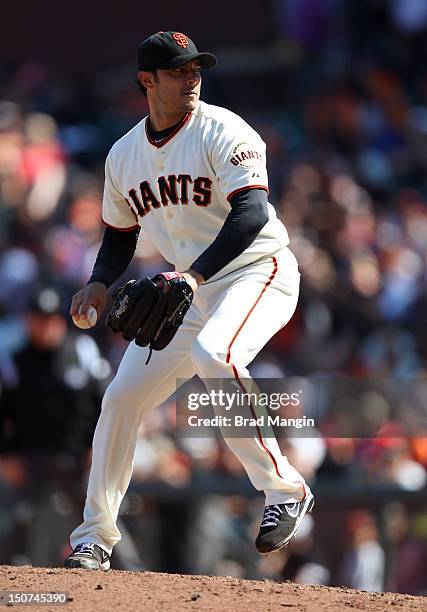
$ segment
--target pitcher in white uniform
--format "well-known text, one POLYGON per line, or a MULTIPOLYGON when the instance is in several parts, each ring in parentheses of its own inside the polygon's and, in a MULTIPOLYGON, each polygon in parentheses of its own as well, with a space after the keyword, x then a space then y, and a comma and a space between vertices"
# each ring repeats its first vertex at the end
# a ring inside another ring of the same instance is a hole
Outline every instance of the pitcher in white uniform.
MULTIPOLYGON (((146 411, 158 406, 177 390, 177 380, 188 380, 196 374, 203 379, 234 379, 245 392, 249 378, 247 366, 273 335, 288 323, 296 308, 300 277, 296 260, 289 249, 287 232, 268 200, 268 182, 264 141, 243 119, 228 110, 200 101, 201 70, 216 66, 216 57, 209 53, 199 53, 193 42, 181 32, 158 32, 141 43, 138 50, 138 84, 148 101, 150 114, 114 144, 106 160, 103 206, 104 237, 89 283, 73 296, 70 315, 86 318, 89 305, 97 309, 98 319, 105 307, 108 287, 124 272, 133 257, 140 229, 147 233, 163 256, 183 275, 194 291, 194 301, 172 342, 145 365, 148 350, 131 342, 105 395, 93 442, 93 454, 83 521, 70 535, 73 552, 65 561, 66 567, 109 569, 112 549, 121 538, 115 522, 131 477, 138 430, 146 411)), ((265 494, 265 509, 255 547, 263 554, 286 546, 313 505, 313 495, 303 478, 281 453, 275 437, 263 437, 259 428, 253 425, 242 438, 229 437, 222 428, 226 443, 242 464, 254 487, 265 494)))

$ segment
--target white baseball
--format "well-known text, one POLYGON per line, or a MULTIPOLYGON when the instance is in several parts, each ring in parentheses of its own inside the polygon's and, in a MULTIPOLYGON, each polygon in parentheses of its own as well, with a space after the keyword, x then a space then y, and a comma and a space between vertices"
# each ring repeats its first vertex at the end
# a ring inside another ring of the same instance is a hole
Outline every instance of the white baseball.
MULTIPOLYGON (((94 327, 97 321, 97 311, 93 306, 89 306, 86 318, 77 319, 73 317, 73 321, 76 326, 81 329, 88 329, 94 327)), ((80 314, 80 307, 79 312, 80 314)))

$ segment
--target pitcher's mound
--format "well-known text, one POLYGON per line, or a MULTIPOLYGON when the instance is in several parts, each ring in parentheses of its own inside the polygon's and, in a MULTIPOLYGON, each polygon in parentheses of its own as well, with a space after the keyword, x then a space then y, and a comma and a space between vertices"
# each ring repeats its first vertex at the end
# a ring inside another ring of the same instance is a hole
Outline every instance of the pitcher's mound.
MULTIPOLYGON (((307 612, 323 610, 341 612, 347 608, 376 611, 393 609, 398 610, 427 610, 427 598, 392 593, 369 593, 351 589, 249 580, 225 577, 196 576, 147 572, 135 572, 123 571, 93 572, 79 569, 71 570, 60 568, 34 568, 30 566, 0 566, 0 591, 13 591, 17 595, 21 593, 42 592, 51 593, 67 592, 68 602, 63 606, 45 604, 37 609, 72 612, 108 610, 133 610, 178 612, 182 610, 224 611, 231 612, 296 610, 294 612, 307 612)), ((13 609, 27 611, 32 608, 13 603, 13 609)))

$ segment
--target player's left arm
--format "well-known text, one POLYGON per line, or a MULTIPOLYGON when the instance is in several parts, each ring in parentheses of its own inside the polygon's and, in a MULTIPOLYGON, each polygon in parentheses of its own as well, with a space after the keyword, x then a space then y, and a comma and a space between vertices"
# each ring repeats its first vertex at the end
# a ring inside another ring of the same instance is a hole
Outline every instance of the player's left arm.
POLYGON ((211 131, 211 142, 209 148, 209 158, 221 191, 230 204, 231 209, 220 231, 215 239, 191 266, 188 272, 200 275, 206 281, 244 252, 253 242, 269 219, 268 208, 268 179, 266 167, 265 145, 259 135, 247 125, 228 125, 220 124, 216 131, 211 131))
POLYGON ((268 220, 268 208, 267 191, 257 188, 247 188, 235 194, 230 200, 231 210, 226 219, 223 226, 214 241, 209 246, 196 260, 191 266, 189 272, 194 271, 204 280, 208 280, 247 249, 255 239, 268 220))

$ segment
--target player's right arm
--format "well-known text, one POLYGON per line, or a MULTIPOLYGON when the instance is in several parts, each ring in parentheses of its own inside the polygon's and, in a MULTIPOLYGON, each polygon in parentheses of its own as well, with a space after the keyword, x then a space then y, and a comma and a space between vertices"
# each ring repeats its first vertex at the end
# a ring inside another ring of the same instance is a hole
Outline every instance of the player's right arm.
POLYGON ((104 191, 102 213, 103 220, 106 225, 103 238, 90 279, 87 284, 73 296, 70 311, 72 317, 85 318, 90 305, 96 308, 99 319, 105 307, 107 299, 107 289, 122 275, 129 265, 134 255, 140 230, 135 217, 122 194, 118 191, 114 178, 110 153, 106 161, 104 191))

